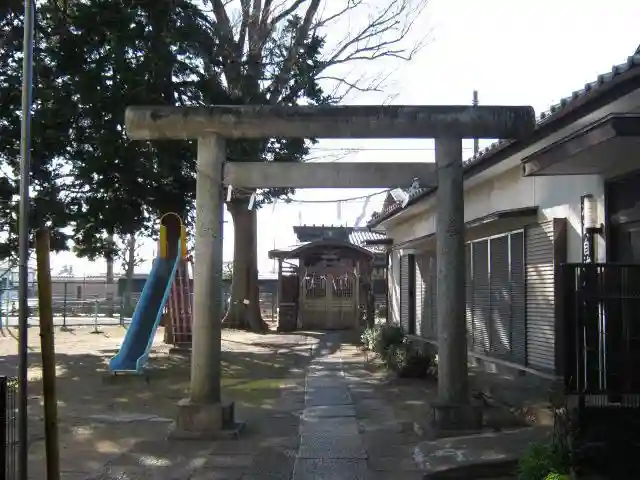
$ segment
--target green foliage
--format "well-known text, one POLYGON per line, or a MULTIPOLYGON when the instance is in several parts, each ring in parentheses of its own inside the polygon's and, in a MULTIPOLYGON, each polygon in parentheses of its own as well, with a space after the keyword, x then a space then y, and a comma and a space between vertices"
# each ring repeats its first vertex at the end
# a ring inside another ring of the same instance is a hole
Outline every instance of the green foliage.
MULTIPOLYGON (((67 248, 68 233, 64 230, 71 220, 70 211, 64 197, 64 185, 68 180, 66 165, 71 153, 67 150, 68 130, 60 130, 76 116, 78 110, 65 87, 59 84, 56 70, 55 51, 48 42, 47 30, 51 30, 51 20, 38 15, 34 43, 33 88, 34 95, 31 129, 32 136, 31 151, 30 191, 31 195, 30 222, 35 228, 45 226, 49 228, 51 249, 55 251, 67 248)), ((21 132, 21 107, 23 28, 22 17, 24 2, 11 0, 3 3, 0 9, 0 81, 0 181, 0 258, 7 258, 17 253, 20 144, 21 132)))
MULTIPOLYGON (((109 235, 126 236, 137 232, 153 235, 159 215, 174 210, 190 222, 195 199, 195 141, 129 141, 124 128, 124 112, 128 105, 195 105, 331 103, 333 99, 323 93, 316 78, 320 69, 324 39, 312 32, 301 40, 295 37, 303 19, 293 14, 274 24, 259 51, 249 51, 244 42, 228 45, 229 40, 209 9, 194 0, 157 1, 91 0, 80 2, 37 2, 34 74, 31 225, 49 227, 52 233, 52 250, 65 250, 73 239, 75 253, 92 259, 116 254, 109 235), (296 45, 292 63, 289 52, 296 45)), ((0 131, 0 258, 11 256, 17 251, 17 204, 19 168, 23 19, 23 1, 9 0, 0 7, 0 131)), ((228 158, 233 161, 302 161, 310 146, 308 139, 264 139, 228 141, 228 158)), ((291 190, 273 189, 261 192, 256 205, 289 195, 291 190)))
POLYGON ((517 475, 518 480, 557 480, 565 478, 569 469, 566 452, 553 443, 544 444, 542 443, 537 443, 532 445, 519 462, 517 475))
POLYGON ((361 336, 361 342, 364 349, 378 354, 388 368, 397 372, 398 376, 408 378, 424 378, 434 375, 435 357, 412 347, 399 326, 382 324, 364 330, 361 336))
POLYGON ((400 327, 396 325, 380 324, 364 330, 361 336, 361 341, 365 349, 377 353, 381 355, 385 355, 388 349, 393 346, 398 346, 402 344, 404 340, 404 335, 400 327))
POLYGON ((566 474, 562 474, 555 472, 551 473, 549 473, 545 478, 544 480, 570 480, 570 475, 566 474))
POLYGON ((427 354, 419 350, 412 348, 410 344, 405 343, 401 349, 401 353, 397 358, 395 369, 400 377, 407 378, 424 378, 436 376, 436 364, 434 355, 427 354))
MULTIPOLYGON (((91 0, 84 2, 64 2, 64 12, 57 2, 37 2, 34 62, 34 98, 32 130, 32 187, 31 223, 35 228, 46 224, 52 231, 52 250, 68 249, 68 239, 74 239, 76 253, 90 258, 113 255, 114 246, 107 233, 124 235, 153 229, 159 215, 167 211, 186 212, 193 206, 195 193, 195 157, 193 145, 186 142, 132 142, 126 136, 123 125, 125 108, 132 104, 201 104, 206 83, 197 84, 198 75, 205 78, 197 58, 205 44, 213 46, 211 26, 205 14, 189 0, 178 0, 173 2, 91 0)), ((0 258, 15 254, 17 215, 18 171, 21 105, 23 2, 13 0, 0 10, 0 62, 3 66, 0 76, 0 167, 5 178, 0 184, 0 228, 4 235, 0 258)))

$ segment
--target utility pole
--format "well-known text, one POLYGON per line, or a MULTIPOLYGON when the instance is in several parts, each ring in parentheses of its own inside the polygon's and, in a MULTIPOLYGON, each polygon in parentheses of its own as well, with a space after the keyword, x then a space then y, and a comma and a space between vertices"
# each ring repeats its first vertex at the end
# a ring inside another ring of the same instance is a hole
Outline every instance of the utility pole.
POLYGON ((33 98, 33 65, 35 0, 24 0, 24 23, 22 101, 21 137, 20 148, 20 186, 19 209, 19 326, 18 409, 18 461, 18 479, 23 480, 28 480, 28 396, 27 392, 28 384, 28 324, 29 310, 27 298, 28 294, 28 269, 30 232, 29 215, 30 197, 29 193, 31 161, 31 109, 33 98))
MULTIPOLYGON (((473 148, 474 156, 478 154, 479 152, 479 140, 478 138, 474 138, 473 142, 473 148)), ((475 108, 479 105, 478 96, 478 91, 474 89, 473 94, 472 104, 475 108)))

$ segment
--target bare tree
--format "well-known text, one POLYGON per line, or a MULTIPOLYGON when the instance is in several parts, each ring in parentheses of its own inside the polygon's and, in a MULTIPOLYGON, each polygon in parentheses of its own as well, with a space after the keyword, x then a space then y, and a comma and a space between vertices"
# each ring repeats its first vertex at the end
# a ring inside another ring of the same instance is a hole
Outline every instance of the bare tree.
MULTIPOLYGON (((203 53, 206 74, 237 103, 256 104, 294 104, 301 99, 308 101, 310 85, 323 87, 322 99, 314 102, 337 103, 357 92, 382 91, 393 67, 388 61, 409 61, 424 43, 424 28, 419 32, 414 28, 428 1, 423 0, 206 0, 205 7, 210 8, 216 48, 203 53), (308 59, 310 45, 320 46, 320 54, 312 60, 308 59), (313 81, 297 80, 302 76, 313 81)), ((227 205, 234 222, 234 256, 231 306, 225 319, 227 325, 258 330, 267 328, 260 315, 258 284, 256 210, 248 208, 249 198, 258 194, 258 203, 287 195, 292 192, 255 192, 234 190, 234 195, 227 205)), ((271 160, 265 143, 246 141, 240 149, 230 145, 230 153, 249 161, 271 160)), ((303 141, 303 152, 300 159, 308 152, 303 141)))
POLYGON ((123 294, 123 306, 126 315, 131 315, 133 307, 132 302, 133 280, 136 267, 143 263, 144 259, 140 253, 141 247, 140 238, 134 234, 130 234, 119 242, 118 254, 118 258, 121 264, 125 278, 125 286, 123 294))

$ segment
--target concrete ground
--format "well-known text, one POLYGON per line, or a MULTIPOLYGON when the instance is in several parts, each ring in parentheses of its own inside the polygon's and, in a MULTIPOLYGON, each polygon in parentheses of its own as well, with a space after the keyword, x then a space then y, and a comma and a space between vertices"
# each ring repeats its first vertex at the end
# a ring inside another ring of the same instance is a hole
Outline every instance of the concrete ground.
MULTIPOLYGON (((434 398, 434 385, 427 382, 391 380, 386 372, 371 366, 357 346, 336 333, 255 334, 225 330, 223 334, 223 387, 226 398, 236 402, 237 417, 248 423, 240 438, 210 442, 166 440, 166 436, 176 411, 175 404, 188 390, 189 358, 168 355, 168 347, 161 343, 162 331, 156 338, 148 377, 125 378, 115 381, 106 375, 107 361, 116 353, 124 334, 124 328, 105 326, 100 334, 93 334, 91 328, 56 333, 61 466, 64 479, 77 480, 194 479, 372 479, 419 480, 429 471, 424 458, 448 447, 431 446, 414 429, 414 422, 429 415, 429 400, 434 398)), ((45 479, 41 377, 37 329, 30 329, 30 380, 29 401, 30 451, 30 479, 45 479)), ((15 375, 17 346, 13 333, 5 330, 0 339, 0 374, 15 375)), ((518 442, 492 438, 496 446, 518 442)), ((459 445, 461 449, 479 443, 466 441, 459 445)))

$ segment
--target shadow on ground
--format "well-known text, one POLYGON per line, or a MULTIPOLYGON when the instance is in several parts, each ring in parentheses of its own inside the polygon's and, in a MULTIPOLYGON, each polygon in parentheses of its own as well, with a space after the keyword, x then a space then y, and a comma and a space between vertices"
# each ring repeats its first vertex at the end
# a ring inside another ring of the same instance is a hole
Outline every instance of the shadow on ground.
MULTIPOLYGON (((165 442, 168 428, 176 413, 176 402, 187 395, 191 359, 187 356, 171 356, 161 348, 151 354, 148 373, 144 376, 110 377, 107 370, 108 361, 117 351, 118 339, 107 345, 99 335, 89 335, 86 330, 55 335, 81 337, 89 343, 95 338, 96 350, 73 353, 73 344, 57 348, 56 359, 61 468, 64 478, 89 478, 109 465, 102 478, 130 478, 126 476, 117 476, 114 470, 119 464, 137 464, 132 468, 167 469, 188 456, 192 459, 199 449, 210 451, 213 447, 212 442, 165 442), (151 465, 144 465, 146 459, 152 458, 151 465)), ((237 415, 248 422, 249 427, 244 435, 245 442, 236 443, 234 447, 254 450, 264 444, 283 442, 295 451, 296 445, 288 445, 297 438, 297 412, 304 406, 303 384, 300 380, 309 357, 308 347, 300 343, 300 334, 288 337, 277 336, 276 342, 266 340, 260 345, 247 341, 239 348, 233 346, 233 339, 223 339, 222 383, 225 400, 235 400, 237 415)), ((28 396, 30 445, 29 452, 30 478, 44 479, 44 433, 40 354, 33 345, 29 354, 29 385, 28 396)), ((0 375, 16 376, 18 359, 16 354, 5 354, 0 359, 0 375)), ((216 442, 216 448, 225 448, 224 442, 216 442)))

